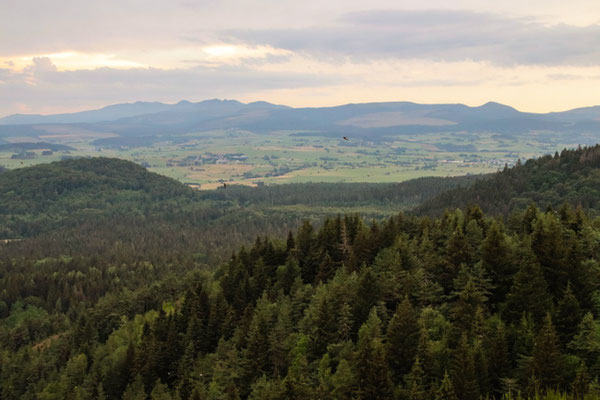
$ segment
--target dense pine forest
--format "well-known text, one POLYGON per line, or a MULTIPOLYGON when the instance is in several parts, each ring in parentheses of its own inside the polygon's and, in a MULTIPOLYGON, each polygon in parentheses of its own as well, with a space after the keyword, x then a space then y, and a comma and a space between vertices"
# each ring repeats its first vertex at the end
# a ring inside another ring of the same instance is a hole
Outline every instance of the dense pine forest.
MULTIPOLYGON (((406 198, 392 192, 406 188, 407 197, 432 200, 414 213, 401 213, 385 219, 369 220, 355 214, 301 221, 303 216, 263 207, 266 203, 291 204, 303 187, 282 189, 276 197, 267 188, 223 190, 200 194, 130 163, 107 159, 73 160, 0 173, 3 235, 11 241, 0 246, 0 399, 453 399, 600 398, 600 219, 597 198, 584 196, 599 188, 600 147, 595 146, 527 162, 437 198, 431 189, 426 196, 402 186, 380 189, 391 197, 406 198), (504 192, 518 193, 522 200, 505 203, 504 192), (437 216, 438 211, 443 199, 448 199, 448 209, 437 216), (205 256, 214 247, 227 256, 205 256), (469 203, 457 209, 452 201, 469 203)), ((311 204, 336 201, 324 188, 311 204)), ((351 202, 376 201, 356 189, 351 202)), ((447 185, 468 185, 472 182, 456 181, 447 185)))
POLYGON ((596 146, 567 150, 537 159, 530 159, 523 163, 519 162, 515 168, 506 168, 501 172, 479 180, 468 188, 462 187, 447 191, 424 201, 417 209, 420 214, 441 215, 446 208, 462 208, 471 204, 478 204, 487 213, 507 215, 514 210, 525 209, 532 201, 543 207, 549 206, 557 208, 566 203, 580 205, 586 209, 593 210, 593 215, 597 215, 600 208, 600 145, 596 146))

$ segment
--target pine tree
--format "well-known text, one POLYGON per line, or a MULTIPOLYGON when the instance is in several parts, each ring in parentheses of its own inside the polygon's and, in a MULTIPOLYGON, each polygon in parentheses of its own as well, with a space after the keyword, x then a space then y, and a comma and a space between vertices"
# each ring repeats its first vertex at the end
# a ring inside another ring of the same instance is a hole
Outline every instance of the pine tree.
POLYGON ((282 382, 283 386, 283 391, 282 398, 298 399, 311 398, 313 397, 314 388, 317 386, 313 378, 307 357, 308 351, 308 338, 304 335, 299 335, 295 345, 290 354, 291 361, 288 373, 282 382))
POLYGON ((481 394, 489 395, 491 390, 491 381, 489 371, 489 362, 488 357, 482 343, 481 338, 474 341, 472 352, 473 352, 474 363, 478 389, 481 394))
POLYGON ((419 341, 420 327, 418 321, 418 316, 407 297, 400 303, 395 313, 389 323, 386 334, 386 352, 393 380, 397 383, 401 381, 402 377, 409 372, 409 368, 413 365, 416 354, 419 341))
POLYGON ((589 375, 588 370, 584 362, 580 362, 579 366, 576 372, 576 377, 572 384, 572 390, 574 394, 576 399, 583 399, 586 394, 588 394, 591 380, 589 375))
POLYGON ((528 250, 527 244, 525 242, 523 251, 521 255, 518 272, 515 274, 512 287, 507 299, 507 303, 506 314, 514 321, 521 316, 523 312, 530 312, 536 322, 540 322, 551 305, 551 300, 547 290, 547 286, 540 266, 532 252, 528 250))
POLYGON ((381 322, 377 314, 376 308, 372 308, 368 319, 361 327, 359 331, 359 336, 354 363, 358 385, 358 399, 388 399, 392 397, 392 384, 390 380, 386 359, 385 350, 381 336, 381 322))
POLYGON ((275 325, 269 335, 269 355, 271 363, 273 366, 275 377, 284 377, 287 373, 288 361, 288 354, 290 350, 290 346, 289 339, 292 332, 292 324, 290 315, 291 309, 289 302, 281 301, 277 313, 277 319, 275 325))
POLYGON ((435 364, 428 332, 426 328, 420 324, 419 343, 418 341, 417 349, 416 358, 419 358, 419 363, 421 368, 424 372, 424 382, 428 388, 431 383, 432 378, 436 375, 435 370, 435 364))
POLYGON ((353 317, 355 322, 358 326, 367 320, 370 311, 376 304, 379 299, 380 289, 378 282, 375 275, 370 267, 363 267, 359 278, 357 291, 353 309, 353 317))
POLYGON ((553 214, 541 214, 534 224, 534 228, 531 237, 531 247, 542 268, 544 276, 548 285, 549 292, 557 296, 560 288, 565 287, 567 283, 566 271, 569 269, 566 266, 567 247, 563 239, 563 228, 557 217, 553 214))
POLYGON ((470 268, 463 264, 460 272, 454 283, 455 290, 451 296, 456 299, 451 307, 451 314, 455 322, 456 328, 460 331, 470 331, 477 310, 485 307, 490 292, 489 290, 490 284, 489 280, 485 277, 484 272, 480 265, 470 268))
POLYGON ((435 400, 460 400, 456 393, 452 382, 446 370, 443 379, 436 393, 435 400))
POLYGON ((339 309, 337 320, 338 329, 337 342, 342 342, 351 340, 353 323, 352 316, 352 310, 348 302, 344 301, 339 309))
POLYGON ((102 383, 99 383, 97 389, 97 393, 96 400, 105 400, 107 399, 102 383))
POLYGON ((250 382, 259 376, 266 372, 271 372, 271 365, 269 357, 269 333, 271 329, 272 313, 272 306, 264 295, 257 304, 250 325, 247 338, 246 361, 245 373, 247 378, 247 382, 250 382))
POLYGON ((332 378, 332 383, 334 388, 332 394, 334 399, 338 400, 342 400, 355 398, 356 386, 356 378, 349 363, 346 359, 342 359, 339 363, 335 373, 332 378))
POLYGON ((468 244, 469 254, 470 259, 475 261, 479 260, 481 256, 480 247, 482 243, 483 239, 483 221, 476 218, 468 220, 468 221, 465 227, 465 238, 468 244))
POLYGON ((579 303, 572 292, 570 282, 568 284, 563 297, 558 303, 558 305, 555 320, 556 329, 558 333, 561 344, 563 348, 571 341, 577 331, 577 328, 581 320, 581 309, 579 303))
POLYGON ((132 383, 128 385, 124 393, 123 392, 122 400, 146 400, 146 394, 141 375, 137 375, 135 379, 132 383))
POLYGON ((278 267, 276 274, 276 279, 275 290, 282 290, 285 295, 289 294, 295 281, 300 275, 300 268, 297 261, 295 257, 291 256, 286 261, 285 265, 278 267))
POLYGON ((594 369, 600 356, 600 325, 595 321, 592 313, 589 312, 584 315, 581 322, 578 326, 577 334, 574 337, 572 341, 568 344, 568 348, 571 350, 590 367, 595 375, 600 371, 594 369))
POLYGON ((487 332, 486 336, 483 337, 484 345, 487 350, 488 368, 490 379, 490 388, 493 394, 500 395, 503 393, 503 379, 509 376, 510 368, 510 363, 508 345, 506 335, 506 329, 504 324, 500 318, 492 317, 491 327, 487 332))
POLYGON ((150 399, 153 400, 172 400, 172 396, 169 392, 167 385, 163 384, 158 379, 150 395, 150 399))
POLYGON ((406 377, 406 386, 408 389, 408 400, 424 400, 428 399, 428 392, 424 377, 424 372, 421 366, 420 359, 416 357, 410 372, 406 377))
POLYGON ((452 380, 456 394, 461 400, 477 400, 479 397, 479 390, 475 368, 475 362, 472 350, 468 340, 467 334, 463 332, 457 348, 454 351, 452 362, 452 380))
POLYGON ((288 233, 287 239, 286 242, 286 253, 289 255, 290 252, 295 249, 295 242, 293 234, 291 230, 288 233))
POLYGON ((321 261, 319 264, 317 274, 315 278, 315 283, 323 282, 327 282, 332 278, 335 273, 336 269, 338 268, 338 264, 332 258, 329 253, 324 250, 323 249, 319 258, 321 261))
POLYGON ((276 400, 282 398, 283 390, 282 383, 277 379, 269 380, 266 375, 262 375, 257 381, 252 384, 250 395, 248 398, 250 400, 276 400))
POLYGON ((457 276, 462 264, 470 265, 471 259, 469 253, 468 244, 460 226, 457 226, 447 242, 446 247, 445 269, 440 281, 446 293, 450 293, 452 286, 454 280, 457 276))
POLYGON ((563 357, 560 351, 558 337, 552 323, 550 314, 547 314, 543 324, 536 338, 532 356, 532 368, 542 388, 557 388, 562 380, 564 362, 563 357))
POLYGON ((487 231, 486 236, 481 246, 481 255, 482 265, 487 275, 491 277, 491 282, 493 287, 491 303, 495 306, 504 301, 510 289, 512 281, 512 276, 515 272, 515 267, 513 263, 511 251, 505 235, 501 230, 499 224, 493 220, 487 231))
POLYGON ((317 371, 318 381, 318 386, 315 391, 315 396, 318 398, 330 398, 333 390, 332 379, 332 372, 331 359, 328 353, 326 353, 319 362, 319 366, 317 371))

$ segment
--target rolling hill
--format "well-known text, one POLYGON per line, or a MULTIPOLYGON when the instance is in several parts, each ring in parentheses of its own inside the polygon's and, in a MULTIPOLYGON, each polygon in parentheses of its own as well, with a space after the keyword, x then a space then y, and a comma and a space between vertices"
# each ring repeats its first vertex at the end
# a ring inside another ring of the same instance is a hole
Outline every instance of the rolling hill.
MULTIPOLYGON (((401 198, 405 185, 390 186, 356 185, 289 185, 282 187, 212 191, 209 199, 170 179, 150 173, 135 164, 108 158, 90 158, 40 165, 0 174, 1 201, 11 215, 2 215, 1 223, 15 215, 36 219, 45 227, 55 219, 74 222, 50 233, 0 245, 0 393, 3 399, 37 398, 166 399, 330 399, 510 399, 514 390, 523 399, 596 398, 600 361, 598 327, 600 225, 580 211, 530 208, 531 212, 515 214, 507 223, 474 207, 448 212, 441 218, 400 214, 369 223, 358 215, 329 217, 317 229, 306 220, 296 231, 282 230, 292 215, 268 210, 268 203, 290 204, 304 199, 312 205, 340 202, 333 189, 347 202, 370 202, 401 198), (235 247, 221 263, 210 259, 210 271, 201 252, 225 244, 235 247), (192 218, 198 210, 216 212, 216 218, 192 218), (258 235, 248 247, 248 235, 258 235)), ((571 190, 597 187, 600 147, 596 146, 531 161, 450 193, 477 193, 493 206, 505 201, 502 193, 547 197, 550 190, 565 198, 571 190)), ((439 180, 420 180, 410 185, 441 186, 439 180)))
POLYGON ((237 130, 258 133, 269 133, 283 131, 292 131, 299 135, 335 136, 343 134, 383 141, 389 136, 411 133, 462 132, 493 132, 506 136, 523 135, 544 132, 554 135, 572 135, 594 132, 600 129, 600 107, 590 107, 555 113, 539 114, 521 112, 509 106, 491 102, 478 107, 471 107, 460 104, 419 104, 407 102, 368 103, 316 108, 294 108, 262 102, 257 102, 245 104, 234 100, 207 100, 196 103, 184 101, 175 104, 149 103, 142 102, 113 105, 101 109, 69 114, 46 115, 12 115, 0 119, 0 137, 15 136, 28 136, 35 137, 45 132, 55 131, 57 126, 74 130, 110 133, 125 137, 135 137, 157 135, 179 135, 194 132, 222 130, 237 130))
POLYGON ((531 159, 512 168, 507 168, 475 183, 469 187, 453 189, 427 200, 415 210, 418 214, 440 215, 446 209, 463 208, 477 203, 486 213, 506 215, 515 210, 522 210, 533 202, 543 207, 549 206, 557 209, 566 202, 574 207, 581 206, 593 215, 600 213, 600 145, 570 150, 564 150, 559 154, 545 156, 538 159, 531 159))
POLYGON ((11 240, 11 246, 4 249, 6 254, 21 254, 29 252, 40 254, 107 254, 124 245, 151 254, 159 252, 177 257, 188 256, 200 261, 216 263, 223 260, 240 245, 251 242, 258 234, 282 235, 299 226, 305 218, 317 223, 329 216, 346 213, 360 213, 368 217, 379 219, 410 208, 446 190, 472 182, 479 177, 441 178, 426 178, 395 184, 337 184, 317 183, 271 186, 260 188, 230 186, 225 190, 198 192, 175 180, 149 171, 134 163, 118 159, 98 157, 71 159, 7 171, 0 174, 0 240, 11 240))

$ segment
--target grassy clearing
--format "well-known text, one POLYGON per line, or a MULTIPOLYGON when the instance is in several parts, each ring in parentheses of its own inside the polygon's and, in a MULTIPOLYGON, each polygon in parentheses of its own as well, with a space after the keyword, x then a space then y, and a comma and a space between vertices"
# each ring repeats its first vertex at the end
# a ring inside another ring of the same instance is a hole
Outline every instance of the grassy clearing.
POLYGON ((425 176, 453 176, 494 172, 508 164, 514 164, 518 158, 526 159, 577 145, 565 140, 540 134, 532 134, 524 140, 503 137, 489 133, 476 135, 456 132, 421 135, 404 135, 395 137, 390 141, 380 143, 351 138, 348 142, 339 138, 291 136, 291 132, 266 135, 215 132, 185 135, 186 140, 175 143, 166 141, 144 147, 115 149, 107 148, 98 149, 90 143, 99 135, 94 132, 57 132, 45 136, 46 140, 76 147, 69 154, 57 152, 50 156, 42 156, 40 151, 35 151, 33 158, 13 159, 10 152, 0 153, 0 165, 10 169, 59 160, 64 157, 79 156, 85 157, 102 155, 130 160, 147 166, 149 170, 171 177, 191 185, 199 185, 203 189, 211 189, 221 186, 223 182, 246 185, 312 182, 398 182, 425 176), (226 157, 218 163, 205 161, 210 155, 226 157), (247 158, 241 160, 230 160, 225 155, 242 154, 247 158))

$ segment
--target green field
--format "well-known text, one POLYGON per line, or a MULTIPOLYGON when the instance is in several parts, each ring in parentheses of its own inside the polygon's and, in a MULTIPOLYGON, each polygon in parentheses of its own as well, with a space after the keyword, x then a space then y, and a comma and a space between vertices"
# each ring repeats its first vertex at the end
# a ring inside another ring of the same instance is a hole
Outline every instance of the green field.
MULTIPOLYGON (((190 185, 197 185, 202 189, 210 189, 220 186, 225 182, 245 185, 312 182, 398 182, 425 176, 452 176, 495 172, 506 164, 513 165, 518 158, 526 159, 577 145, 541 134, 529 136, 526 142, 521 139, 509 138, 490 133, 473 134, 461 133, 448 133, 395 136, 384 142, 371 142, 350 137, 348 141, 338 138, 311 136, 295 136, 294 132, 260 135, 244 132, 217 132, 185 135, 174 141, 159 142, 143 147, 104 148, 93 145, 94 135, 88 132, 81 135, 56 135, 39 138, 54 143, 67 144, 77 149, 69 152, 55 152, 51 155, 42 156, 43 149, 31 151, 28 158, 15 158, 15 151, 0 152, 0 165, 10 169, 73 157, 106 156, 130 160, 147 166, 149 170, 171 177, 190 185)), ((23 141, 27 138, 10 138, 11 142, 23 141)))

